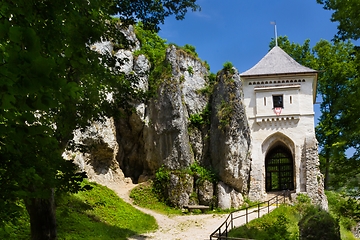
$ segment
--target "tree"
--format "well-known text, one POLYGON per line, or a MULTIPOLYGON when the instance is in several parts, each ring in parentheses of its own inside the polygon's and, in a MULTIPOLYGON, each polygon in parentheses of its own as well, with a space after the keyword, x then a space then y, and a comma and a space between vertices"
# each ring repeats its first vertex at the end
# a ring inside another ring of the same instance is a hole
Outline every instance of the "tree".
POLYGON ((348 168, 349 162, 344 152, 349 148, 350 137, 344 132, 343 113, 347 111, 346 104, 348 96, 347 92, 354 88, 350 85, 357 75, 356 63, 354 55, 354 45, 349 41, 335 41, 332 45, 329 41, 320 40, 313 49, 318 59, 318 69, 320 72, 319 77, 318 92, 321 96, 322 102, 320 106, 322 115, 319 120, 319 124, 316 129, 318 139, 322 148, 321 154, 325 159, 325 185, 328 189, 330 179, 331 169, 333 173, 337 173, 334 175, 333 187, 339 187, 339 183, 344 184, 349 176, 347 173, 351 173, 348 168), (334 185, 337 182, 337 186, 334 185))
POLYGON ((123 47, 128 44, 120 30, 139 20, 145 23, 146 27, 158 30, 158 24, 164 22, 165 16, 174 15, 179 19, 183 18, 188 9, 199 10, 194 0, 168 1, 145 1, 93 0, 89 1, 73 0, 56 1, 44 0, 19 0, 15 1, 5 0, 0 5, 0 127, 0 223, 16 218, 19 200, 23 200, 30 217, 32 239, 56 239, 56 226, 54 196, 55 191, 75 192, 80 190, 80 183, 85 176, 81 173, 76 173, 77 169, 71 161, 66 161, 60 156, 72 138, 73 130, 77 128, 83 129, 93 120, 99 120, 118 104, 126 104, 128 99, 137 96, 136 81, 120 72, 117 64, 122 64, 111 53, 101 54, 90 49, 93 43, 103 40, 110 40, 123 47), (113 105, 105 101, 108 92, 114 92, 116 97, 113 105), (111 16, 119 15, 119 21, 114 21, 111 16))
MULTIPOLYGON (((354 153, 352 156, 348 157, 347 165, 350 170, 359 169, 360 151, 360 142, 359 138, 360 130, 359 124, 360 114, 358 110, 360 106, 359 101, 357 100, 360 93, 358 88, 359 84, 359 73, 360 69, 359 52, 359 48, 357 45, 354 49, 352 56, 354 59, 356 66, 356 76, 351 79, 348 83, 348 87, 344 96, 348 97, 343 103, 344 110, 339 117, 339 121, 342 127, 342 135, 347 137, 346 147, 352 149, 354 153)), ((338 28, 338 32, 334 39, 349 39, 358 40, 360 37, 360 21, 358 17, 360 13, 360 3, 356 0, 317 0, 318 3, 323 4, 324 9, 333 11, 331 21, 339 23, 338 28)), ((356 187, 359 183, 359 181, 354 181, 356 187)))
POLYGON ((335 38, 339 38, 343 40, 352 39, 356 40, 360 38, 360 20, 358 16, 360 15, 360 4, 358 0, 317 0, 318 4, 323 4, 324 9, 333 11, 331 21, 339 23, 338 28, 338 32, 335 38))

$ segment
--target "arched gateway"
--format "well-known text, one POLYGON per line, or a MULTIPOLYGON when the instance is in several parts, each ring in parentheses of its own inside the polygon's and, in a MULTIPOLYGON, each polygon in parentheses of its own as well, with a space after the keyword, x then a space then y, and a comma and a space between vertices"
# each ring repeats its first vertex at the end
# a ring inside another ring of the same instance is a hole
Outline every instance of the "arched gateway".
POLYGON ((294 190, 294 176, 293 172, 294 168, 294 163, 291 152, 287 148, 283 146, 277 146, 270 150, 266 157, 265 161, 266 181, 266 192, 272 191, 289 190, 294 190))

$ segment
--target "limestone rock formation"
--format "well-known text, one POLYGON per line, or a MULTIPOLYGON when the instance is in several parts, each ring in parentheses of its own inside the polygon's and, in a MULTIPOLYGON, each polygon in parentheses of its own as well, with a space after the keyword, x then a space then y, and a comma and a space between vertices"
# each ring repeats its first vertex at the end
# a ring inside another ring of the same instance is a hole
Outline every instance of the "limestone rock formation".
MULTIPOLYGON (((203 90, 210 87, 208 77, 210 73, 205 64, 194 56, 174 46, 167 48, 165 62, 171 66, 169 74, 165 74, 158 87, 156 95, 145 102, 132 102, 135 111, 130 112, 122 110, 122 115, 110 120, 105 124, 104 129, 111 127, 112 133, 106 136, 98 135, 90 132, 78 137, 80 142, 86 145, 91 145, 93 150, 84 155, 76 154, 75 158, 78 165, 89 174, 90 178, 100 182, 106 179, 112 180, 115 171, 117 179, 131 178, 133 182, 141 182, 153 177, 156 171, 162 166, 173 172, 171 175, 168 192, 170 202, 176 206, 186 205, 194 201, 201 204, 217 204, 215 194, 225 187, 230 190, 221 195, 230 199, 229 206, 237 206, 242 203, 238 196, 242 199, 242 194, 246 194, 248 190, 248 174, 250 167, 248 156, 250 137, 242 102, 241 80, 237 71, 230 75, 227 71, 222 71, 215 86, 213 94, 204 94, 203 90), (194 176, 187 175, 183 178, 183 174, 177 171, 186 169, 196 161, 206 168, 215 170, 222 182, 220 190, 211 181, 195 181, 194 176), (203 124, 195 126, 190 119, 194 116, 201 116, 205 118, 203 124), (226 112, 222 105, 224 101, 230 104, 231 112, 226 112), (108 144, 104 139, 110 135, 114 144, 108 144), (95 139, 92 143, 86 135, 94 135, 95 139), (209 117, 203 114, 207 109, 209 117), (195 200, 190 196, 198 196, 195 200), (117 147, 107 147, 113 145, 117 147)), ((132 48, 120 50, 113 54, 122 60, 121 71, 127 74, 134 74, 139 80, 138 87, 145 91, 150 87, 148 82, 151 65, 144 55, 134 56, 133 52, 139 49, 139 43, 131 28, 123 33, 134 43, 132 48)), ((95 50, 105 53, 113 52, 113 47, 108 41, 96 45, 95 50)))
POLYGON ((66 159, 73 160, 76 165, 78 166, 80 171, 85 171, 89 179, 101 183, 127 181, 115 158, 118 151, 118 146, 114 122, 112 118, 106 118, 105 122, 95 122, 83 132, 78 130, 74 132, 74 144, 83 146, 84 151, 67 151, 63 154, 66 159))
POLYGON ((211 118, 210 141, 210 154, 213 168, 218 172, 221 181, 233 188, 237 191, 246 194, 248 191, 248 187, 250 167, 249 150, 250 152, 250 130, 247 123, 244 107, 242 103, 242 87, 240 77, 238 73, 234 68, 229 71, 224 71, 218 76, 219 80, 214 90, 212 102, 213 109, 211 118))

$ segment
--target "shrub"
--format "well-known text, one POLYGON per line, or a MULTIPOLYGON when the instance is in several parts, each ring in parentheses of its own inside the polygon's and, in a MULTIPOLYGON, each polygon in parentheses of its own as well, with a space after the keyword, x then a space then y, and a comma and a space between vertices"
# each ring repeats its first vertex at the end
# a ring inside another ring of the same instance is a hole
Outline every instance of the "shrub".
POLYGON ((168 78, 172 76, 172 72, 171 65, 165 60, 166 52, 167 45, 165 40, 158 36, 156 32, 148 30, 143 30, 143 23, 138 23, 135 27, 136 36, 139 40, 141 44, 140 50, 135 51, 133 55, 137 56, 141 54, 144 54, 150 62, 151 66, 149 78, 149 89, 147 93, 147 97, 151 97, 155 95, 158 88, 161 83, 161 80, 168 78))
POLYGON ((212 73, 210 73, 208 77, 209 81, 210 84, 214 84, 216 81, 216 74, 212 73))
POLYGON ((236 73, 235 72, 233 66, 234 65, 230 62, 228 61, 223 64, 223 69, 228 72, 232 74, 236 73))
POLYGON ((352 197, 345 197, 338 193, 330 191, 327 191, 326 193, 329 205, 329 208, 332 213, 336 218, 340 219, 340 223, 344 228, 349 230, 354 226, 357 224, 355 223, 360 221, 360 205, 358 200, 352 197))
POLYGON ((201 166, 196 162, 194 162, 194 163, 190 165, 190 174, 194 176, 197 180, 197 182, 202 182, 206 180, 207 180, 214 183, 215 182, 217 181, 217 178, 215 173, 211 170, 205 168, 201 166))
POLYGON ((201 113, 196 114, 192 114, 189 116, 190 124, 200 129, 201 128, 205 125, 211 124, 210 123, 210 114, 211 116, 210 106, 208 103, 204 109, 203 109, 201 113))
POLYGON ((308 208, 305 214, 298 224, 299 228, 300 236, 300 240, 340 240, 340 227, 338 221, 333 218, 330 213, 318 207, 313 206, 308 208))
POLYGON ((192 66, 188 66, 187 70, 191 76, 194 72, 193 67, 192 66))
POLYGON ((183 48, 182 49, 186 52, 195 57, 198 57, 198 54, 196 52, 196 48, 193 46, 189 44, 185 44, 183 48))
POLYGON ((219 127, 220 129, 224 129, 227 126, 229 126, 232 116, 233 112, 233 106, 229 103, 222 100, 220 105, 219 105, 217 109, 218 111, 217 115, 219 119, 219 127))
POLYGON ((160 201, 161 201, 165 202, 167 198, 167 191, 168 185, 170 178, 170 170, 167 169, 163 166, 161 166, 157 171, 155 175, 155 179, 153 183, 153 189, 160 201))
POLYGON ((311 200, 309 196, 301 193, 297 195, 296 199, 295 206, 294 206, 297 211, 301 216, 305 214, 306 210, 311 206, 311 200))

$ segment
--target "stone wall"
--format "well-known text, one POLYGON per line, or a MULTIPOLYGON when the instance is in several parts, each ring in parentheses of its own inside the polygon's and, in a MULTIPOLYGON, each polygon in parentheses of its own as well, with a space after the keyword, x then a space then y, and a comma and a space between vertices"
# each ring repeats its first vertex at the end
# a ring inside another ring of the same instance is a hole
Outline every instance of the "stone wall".
POLYGON ((305 139, 304 149, 306 165, 306 190, 307 194, 311 199, 313 204, 320 205, 323 209, 328 210, 328 202, 324 190, 324 177, 321 173, 319 167, 318 146, 317 141, 314 137, 305 139))

